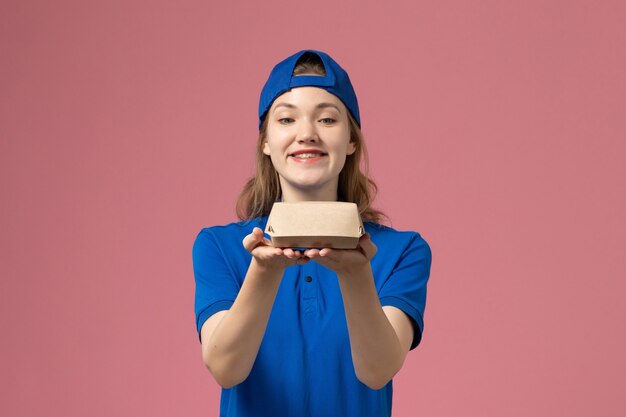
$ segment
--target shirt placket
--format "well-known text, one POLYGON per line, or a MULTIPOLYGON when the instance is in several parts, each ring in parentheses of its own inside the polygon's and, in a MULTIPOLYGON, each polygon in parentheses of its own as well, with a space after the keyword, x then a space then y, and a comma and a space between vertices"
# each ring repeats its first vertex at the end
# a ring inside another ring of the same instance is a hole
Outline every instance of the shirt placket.
POLYGON ((303 265, 300 278, 302 281, 300 285, 301 287, 301 298, 303 310, 303 314, 306 316, 317 316, 318 310, 318 282, 319 278, 316 274, 316 267, 315 269, 312 261, 307 264, 303 265))

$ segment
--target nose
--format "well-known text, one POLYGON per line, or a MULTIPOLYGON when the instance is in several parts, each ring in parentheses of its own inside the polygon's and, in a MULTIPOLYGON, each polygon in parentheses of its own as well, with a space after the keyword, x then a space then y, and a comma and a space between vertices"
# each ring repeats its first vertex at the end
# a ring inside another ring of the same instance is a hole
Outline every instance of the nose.
POLYGON ((297 139, 298 143, 314 143, 320 140, 314 123, 314 122, 305 121, 303 120, 300 127, 298 131, 298 135, 297 139))

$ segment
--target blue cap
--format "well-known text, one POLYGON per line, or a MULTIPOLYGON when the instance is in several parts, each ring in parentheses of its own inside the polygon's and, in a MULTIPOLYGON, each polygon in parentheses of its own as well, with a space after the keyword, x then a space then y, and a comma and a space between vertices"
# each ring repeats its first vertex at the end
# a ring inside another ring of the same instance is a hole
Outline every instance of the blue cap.
POLYGON ((326 53, 314 50, 302 50, 277 64, 273 69, 261 93, 259 105, 259 129, 272 104, 277 97, 295 87, 312 86, 322 88, 338 97, 348 109, 360 128, 361 126, 357 98, 347 72, 326 53), (309 76, 305 75, 293 76, 293 71, 299 58, 306 53, 311 53, 320 57, 326 72, 326 76, 309 76))

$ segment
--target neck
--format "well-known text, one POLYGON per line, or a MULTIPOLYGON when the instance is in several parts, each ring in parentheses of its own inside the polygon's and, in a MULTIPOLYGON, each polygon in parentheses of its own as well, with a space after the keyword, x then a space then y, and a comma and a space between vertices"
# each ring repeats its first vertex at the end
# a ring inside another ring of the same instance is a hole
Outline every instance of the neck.
POLYGON ((281 182, 282 194, 281 198, 283 202, 293 202, 316 201, 338 201, 337 188, 337 184, 329 184, 329 186, 315 189, 303 189, 287 186, 281 182))

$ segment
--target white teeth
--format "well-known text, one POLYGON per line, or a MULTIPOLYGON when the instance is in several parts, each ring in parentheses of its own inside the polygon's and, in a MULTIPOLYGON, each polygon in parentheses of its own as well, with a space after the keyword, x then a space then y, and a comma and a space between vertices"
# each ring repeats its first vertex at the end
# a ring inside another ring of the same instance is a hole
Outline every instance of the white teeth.
POLYGON ((293 157, 301 159, 305 159, 317 157, 321 156, 321 154, 315 153, 301 153, 303 154, 292 155, 293 157))

